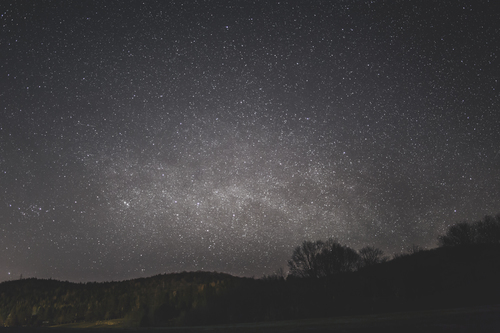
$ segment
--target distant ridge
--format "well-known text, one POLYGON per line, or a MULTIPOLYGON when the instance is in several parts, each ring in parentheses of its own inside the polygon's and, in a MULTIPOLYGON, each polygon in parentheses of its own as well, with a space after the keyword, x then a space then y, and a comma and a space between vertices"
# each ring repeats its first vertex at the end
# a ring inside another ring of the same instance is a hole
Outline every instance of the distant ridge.
POLYGON ((117 324, 128 327, 149 326, 190 326, 325 317, 474 306, 500 303, 500 244, 489 244, 438 248, 401 256, 389 261, 331 278, 318 279, 269 277, 264 279, 243 278, 216 272, 188 272, 165 274, 119 282, 77 283, 31 278, 0 283, 0 326, 49 326, 72 323, 100 323, 104 325, 117 324))

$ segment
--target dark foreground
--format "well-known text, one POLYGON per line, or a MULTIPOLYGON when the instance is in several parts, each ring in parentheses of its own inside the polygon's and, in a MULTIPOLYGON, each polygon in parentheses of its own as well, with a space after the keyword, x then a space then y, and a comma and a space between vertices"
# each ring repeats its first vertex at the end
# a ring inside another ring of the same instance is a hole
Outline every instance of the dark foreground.
POLYGON ((409 332, 500 332, 500 304, 495 305, 467 308, 411 312, 403 312, 373 315, 301 320, 254 323, 217 326, 171 328, 127 328, 111 327, 107 328, 103 325, 97 325, 91 328, 77 328, 70 326, 35 328, 0 328, 0 333, 18 332, 23 333, 47 333, 70 332, 81 333, 90 332, 94 333, 103 332, 126 333, 135 332, 139 333, 148 332, 154 333, 158 332, 173 333, 222 332, 234 332, 238 333, 261 332, 295 333, 304 332, 409 332))

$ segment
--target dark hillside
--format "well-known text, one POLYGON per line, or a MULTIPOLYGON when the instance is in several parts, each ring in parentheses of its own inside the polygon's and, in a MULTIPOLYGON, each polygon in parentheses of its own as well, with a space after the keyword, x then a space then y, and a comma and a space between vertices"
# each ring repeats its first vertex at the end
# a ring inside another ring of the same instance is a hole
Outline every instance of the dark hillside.
POLYGON ((383 311, 423 309, 464 306, 498 303, 500 299, 500 286, 497 282, 500 277, 500 245, 475 245, 471 246, 447 247, 418 252, 358 271, 354 275, 349 289, 356 295, 352 295, 360 303, 367 304, 365 311, 383 311))
POLYGON ((296 277, 257 279, 240 278, 225 274, 204 272, 178 273, 120 282, 78 284, 51 280, 27 279, 0 283, 0 325, 5 326, 35 326, 79 322, 93 322, 123 318, 128 326, 164 326, 205 325, 350 315, 474 306, 500 303, 500 245, 489 244, 439 248, 410 254, 382 263, 327 278, 300 278, 296 277))
POLYGON ((227 274, 202 272, 171 274, 120 282, 78 284, 53 280, 27 279, 5 282, 0 284, 0 324, 7 326, 34 325, 49 325, 83 321, 89 322, 119 318, 127 318, 130 325, 176 325, 183 324, 186 314, 196 308, 204 306, 208 299, 221 295, 226 291, 249 279, 238 278, 227 274))

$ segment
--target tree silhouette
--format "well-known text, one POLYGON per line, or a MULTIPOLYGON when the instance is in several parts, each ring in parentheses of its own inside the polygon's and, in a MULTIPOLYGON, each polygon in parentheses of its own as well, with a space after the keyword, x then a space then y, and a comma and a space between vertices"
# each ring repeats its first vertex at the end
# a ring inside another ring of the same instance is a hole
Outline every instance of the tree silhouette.
POLYGON ((301 246, 295 248, 291 258, 288 262, 291 276, 300 277, 316 278, 333 276, 343 272, 349 272, 355 270, 358 266, 360 258, 356 251, 346 246, 340 244, 332 239, 330 239, 325 242, 321 241, 304 241, 301 246))
POLYGON ((320 241, 304 241, 302 244, 294 249, 291 260, 288 261, 290 275, 297 277, 301 277, 306 278, 306 277, 315 278, 320 276, 320 270, 318 261, 318 257, 322 250, 324 246, 324 242, 320 241))
POLYGON ((426 250, 422 247, 416 244, 413 244, 407 248, 407 254, 415 254, 426 250))
POLYGON ((485 216, 483 220, 477 221, 471 224, 467 222, 459 222, 449 227, 445 235, 438 236, 438 240, 441 247, 446 246, 453 246, 477 244, 500 244, 500 214, 494 217, 490 216, 485 216))
POLYGON ((492 216, 486 216, 483 220, 475 222, 473 226, 476 230, 476 242, 483 244, 496 244, 500 243, 500 214, 494 217, 492 216))
POLYGON ((274 281, 285 281, 286 279, 286 275, 287 275, 282 267, 281 267, 278 269, 273 273, 268 275, 263 275, 262 278, 263 280, 274 281))
POLYGON ((384 256, 384 252, 381 250, 372 246, 367 246, 359 250, 360 260, 360 266, 365 267, 384 262, 388 260, 388 257, 384 256))
POLYGON ((321 276, 334 276, 340 273, 355 271, 360 261, 360 257, 356 251, 333 240, 329 239, 324 245, 322 250, 318 258, 321 276))
POLYGON ((447 246, 470 245, 476 243, 476 230, 469 223, 465 222, 460 222, 456 224, 449 227, 445 235, 438 236, 438 239, 440 246, 447 246))

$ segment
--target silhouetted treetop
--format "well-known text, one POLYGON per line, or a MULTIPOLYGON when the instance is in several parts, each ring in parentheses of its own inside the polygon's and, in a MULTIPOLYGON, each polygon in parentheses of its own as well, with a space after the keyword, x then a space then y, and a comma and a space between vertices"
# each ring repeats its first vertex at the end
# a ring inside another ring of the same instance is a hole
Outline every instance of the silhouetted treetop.
POLYGON ((500 243, 500 214, 494 217, 487 216, 482 220, 471 223, 465 222, 460 222, 450 226, 446 232, 446 234, 438 236, 439 246, 443 247, 446 246, 460 246, 476 244, 496 244, 500 243))
POLYGON ((342 245, 332 239, 328 239, 325 243, 324 247, 319 256, 320 266, 322 269, 322 276, 333 276, 339 274, 337 273, 351 272, 357 269, 360 259, 359 253, 347 246, 342 245))
POLYGON ((381 250, 372 246, 367 246, 359 250, 360 260, 360 266, 365 267, 387 261, 389 258, 386 256, 384 256, 384 252, 381 250))
POLYGON ((289 271, 289 275, 297 277, 319 277, 319 266, 318 257, 321 251, 324 246, 324 242, 320 241, 304 241, 301 245, 295 248, 292 254, 292 258, 288 261, 289 271))
POLYGON ((289 271, 290 275, 296 277, 301 277, 316 278, 332 276, 340 273, 353 271, 357 268, 360 258, 356 251, 346 246, 340 244, 332 239, 330 239, 325 242, 321 241, 304 241, 301 246, 296 247, 293 252, 291 260, 288 261, 289 271))

